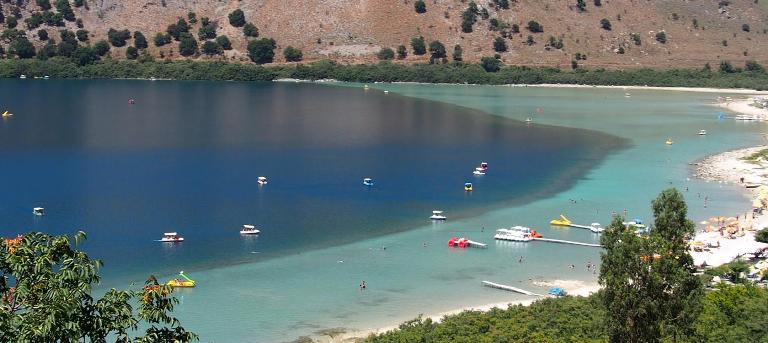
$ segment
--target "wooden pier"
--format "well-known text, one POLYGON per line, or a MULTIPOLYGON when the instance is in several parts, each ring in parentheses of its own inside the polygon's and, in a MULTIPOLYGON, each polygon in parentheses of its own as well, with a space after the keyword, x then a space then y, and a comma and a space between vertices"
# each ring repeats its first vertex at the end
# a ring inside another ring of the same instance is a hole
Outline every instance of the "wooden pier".
POLYGON ((504 290, 518 293, 531 296, 543 296, 543 295, 524 290, 519 288, 507 285, 500 284, 488 281, 482 281, 482 285, 489 287, 504 290))
POLYGON ((564 244, 569 244, 582 246, 593 247, 598 247, 602 248, 602 245, 598 244, 587 243, 571 241, 555 239, 543 238, 533 238, 534 240, 539 241, 564 244))

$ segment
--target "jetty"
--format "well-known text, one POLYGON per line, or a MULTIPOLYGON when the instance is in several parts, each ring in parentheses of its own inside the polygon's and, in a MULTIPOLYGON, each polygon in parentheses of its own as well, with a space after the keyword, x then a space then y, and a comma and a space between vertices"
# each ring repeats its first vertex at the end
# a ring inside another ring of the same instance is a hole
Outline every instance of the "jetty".
POLYGON ((571 241, 555 239, 543 238, 533 238, 533 240, 547 242, 565 244, 569 244, 583 246, 593 247, 597 247, 602 248, 602 245, 599 244, 587 243, 571 241))
POLYGON ((518 293, 531 296, 543 296, 543 295, 524 290, 513 286, 505 285, 488 281, 482 281, 482 285, 489 287, 504 290, 518 293))

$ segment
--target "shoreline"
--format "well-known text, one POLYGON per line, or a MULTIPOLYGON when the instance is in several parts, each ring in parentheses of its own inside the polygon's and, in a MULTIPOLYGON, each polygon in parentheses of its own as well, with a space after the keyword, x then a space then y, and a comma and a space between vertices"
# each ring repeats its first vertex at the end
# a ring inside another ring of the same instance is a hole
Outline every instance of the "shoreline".
MULTIPOLYGON (((349 329, 347 332, 345 328, 329 329, 341 331, 332 337, 318 332, 311 338, 315 341, 313 342, 324 343, 356 342, 364 339, 372 335, 377 335, 398 329, 402 322, 397 324, 363 329, 349 329)), ((544 296, 542 297, 530 297, 526 299, 522 299, 492 303, 478 306, 468 306, 438 313, 426 314, 420 314, 422 320, 429 319, 436 323, 440 323, 445 317, 459 314, 468 311, 472 311, 487 312, 494 308, 505 310, 510 306, 529 306, 539 300, 554 296, 544 296)), ((585 297, 597 292, 601 287, 595 282, 587 282, 575 280, 553 280, 551 281, 534 281, 532 284, 539 287, 559 287, 565 289, 569 296, 585 297)))

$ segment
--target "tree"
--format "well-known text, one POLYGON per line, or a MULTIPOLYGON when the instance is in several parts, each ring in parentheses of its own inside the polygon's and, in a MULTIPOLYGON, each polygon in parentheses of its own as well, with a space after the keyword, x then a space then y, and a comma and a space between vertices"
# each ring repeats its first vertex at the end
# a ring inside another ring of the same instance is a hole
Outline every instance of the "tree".
POLYGON ((229 39, 226 35, 221 35, 216 38, 216 43, 220 45, 223 50, 231 50, 232 48, 231 43, 229 39))
POLYGON ((286 61, 291 62, 297 62, 302 60, 303 56, 302 50, 292 47, 293 46, 289 46, 284 49, 283 54, 286 61))
POLYGON ((757 242, 768 243, 768 228, 763 228, 755 234, 755 239, 757 242))
POLYGON ((411 39, 411 45, 413 52, 414 55, 422 55, 426 54, 426 44, 423 36, 418 36, 420 37, 415 37, 411 39))
POLYGON ((494 40, 493 45, 493 47, 494 51, 499 52, 506 52, 508 49, 506 42, 502 37, 498 37, 494 40))
POLYGON ((90 258, 85 252, 76 249, 78 244, 85 239, 85 233, 79 232, 72 238, 65 236, 51 236, 41 233, 33 232, 15 239, 7 239, 0 247, 0 270, 4 276, 0 281, 0 309, 0 322, 3 328, 0 332, 0 342, 106 342, 108 338, 121 342, 189 342, 197 339, 196 335, 185 330, 176 319, 169 314, 178 300, 170 296, 173 290, 170 286, 160 285, 154 277, 150 277, 141 291, 111 289, 98 299, 92 293, 92 285, 98 283, 101 262, 90 258), (130 337, 134 333, 138 333, 139 327, 146 328, 142 337, 130 337), (138 312, 133 311, 133 304, 138 301, 138 312))
POLYGON ((198 37, 202 40, 208 39, 212 39, 216 37, 216 26, 210 23, 207 24, 209 25, 204 25, 199 28, 198 33, 198 37))
POLYGON ((228 15, 229 22, 231 26, 237 27, 241 27, 245 25, 246 21, 244 13, 241 9, 236 9, 228 15))
POLYGON ((460 45, 459 46, 458 44, 454 46, 453 54, 452 55, 452 59, 457 62, 463 61, 463 50, 460 45))
POLYGON ((198 52, 198 46, 197 42, 191 34, 187 32, 185 32, 180 35, 179 52, 181 55, 186 57, 194 55, 198 52))
POLYGON ((137 59, 139 55, 138 48, 134 46, 129 46, 126 50, 126 58, 129 60, 133 60, 137 59))
POLYGON ((473 25, 477 20, 477 16, 479 13, 477 6, 474 2, 470 2, 469 6, 462 14, 462 32, 469 33, 473 31, 473 25))
POLYGON ((407 49, 405 45, 399 45, 397 48, 397 59, 399 59, 401 60, 406 58, 407 56, 407 49))
POLYGON ((54 43, 54 39, 49 39, 44 46, 40 48, 36 55, 37 58, 41 60, 46 60, 49 58, 56 56, 57 52, 57 47, 54 43))
POLYGON ((107 34, 109 42, 115 47, 121 47, 126 45, 126 41, 131 38, 130 30, 124 30, 118 31, 110 27, 107 34))
POLYGON ((434 63, 441 60, 445 60, 447 55, 446 54, 446 50, 444 45, 440 41, 435 40, 435 41, 430 42, 429 46, 430 56, 430 63, 434 63))
POLYGON ((89 32, 86 30, 82 29, 78 29, 76 32, 76 36, 79 42, 87 42, 89 39, 89 32))
POLYGON ((258 37, 259 33, 258 29, 254 24, 250 23, 246 23, 243 27, 243 31, 245 36, 248 37, 258 37))
POLYGON ((416 12, 420 14, 422 14, 426 12, 426 5, 424 1, 422 0, 418 0, 414 2, 414 7, 416 12))
POLYGON ((155 46, 160 47, 165 45, 171 43, 172 39, 171 35, 169 34, 164 34, 159 32, 155 34, 154 41, 155 46))
POLYGON ((501 65, 501 61, 496 58, 492 57, 487 57, 487 56, 481 58, 481 65, 483 69, 487 72, 498 72, 500 69, 501 65))
POLYGON ((580 12, 585 12, 586 10, 586 4, 585 0, 577 0, 576 2, 576 6, 580 12))
POLYGON ((52 7, 50 1, 51 0, 36 0, 36 4, 43 10, 50 10, 52 7))
POLYGON ((613 28, 612 27, 610 21, 606 18, 604 18, 600 20, 600 24, 603 29, 609 31, 613 28))
POLYGON ((638 46, 641 45, 641 38, 639 33, 632 33, 631 32, 630 37, 634 43, 634 44, 638 46))
POLYGON ((394 59, 395 55, 395 51, 390 48, 386 47, 381 49, 380 50, 377 54, 377 58, 380 60, 390 60, 394 59))
POLYGON ((74 0, 74 6, 79 8, 80 7, 84 6, 85 0, 74 0))
POLYGON ((148 43, 145 36, 139 31, 135 31, 133 34, 134 42, 134 46, 138 49, 144 49, 148 48, 148 43))
POLYGON ((276 47, 276 42, 274 39, 265 38, 249 41, 247 48, 250 59, 254 62, 258 64, 272 63, 274 59, 274 50, 276 47))
POLYGON ((37 31, 37 34, 39 38, 39 40, 44 41, 48 40, 49 38, 47 30, 41 29, 37 31))
POLYGON ((110 49, 110 45, 104 40, 100 40, 94 44, 93 49, 95 53, 99 56, 104 56, 108 53, 110 49))
POLYGON ((7 20, 5 21, 7 28, 12 29, 16 27, 17 25, 17 18, 13 16, 11 16, 5 19, 7 20))
POLYGON ((594 4, 597 8, 598 7, 602 6, 602 4, 601 0, 594 0, 594 4))
POLYGON ((665 32, 663 31, 659 31, 655 36, 656 40, 660 43, 665 44, 667 41, 667 37, 665 32))
POLYGON ((652 231, 646 236, 636 235, 634 226, 623 224, 623 218, 617 215, 600 240, 605 249, 601 256, 602 261, 599 279, 600 284, 604 286, 603 300, 607 316, 607 328, 611 342, 659 342, 664 332, 676 338, 693 333, 695 321, 699 312, 703 289, 700 279, 694 275, 695 267, 689 253, 686 239, 694 233, 695 226, 687 217, 687 207, 680 192, 674 189, 666 189, 651 203, 655 220, 652 231))
POLYGON ((746 32, 750 32, 750 26, 746 23, 742 25, 742 31, 746 32))
POLYGON ((724 60, 720 62, 720 66, 719 69, 721 73, 733 73, 736 71, 735 70, 731 64, 730 62, 724 60))
POLYGON ((55 5, 58 12, 62 15, 65 20, 69 21, 71 22, 76 20, 75 15, 70 5, 69 0, 56 0, 55 5))
POLYGON ((529 21, 527 25, 527 28, 530 32, 537 33, 543 32, 543 26, 537 22, 532 20, 533 21, 529 21))
POLYGON ((493 0, 493 3, 497 8, 502 9, 509 9, 509 1, 507 0, 493 0))
POLYGON ((9 46, 9 54, 13 54, 22 59, 26 58, 30 58, 34 57, 36 53, 34 45, 24 36, 20 36, 12 41, 9 46))
POLYGON ((222 47, 217 43, 213 41, 205 41, 202 46, 202 52, 207 55, 210 56, 218 55, 222 53, 223 51, 222 47))
POLYGON ((187 18, 189 23, 194 25, 195 23, 196 25, 197 21, 196 13, 190 11, 189 13, 188 11, 187 18))
POLYGON ((526 44, 530 46, 534 45, 535 43, 535 41, 532 35, 528 35, 526 40, 526 44))

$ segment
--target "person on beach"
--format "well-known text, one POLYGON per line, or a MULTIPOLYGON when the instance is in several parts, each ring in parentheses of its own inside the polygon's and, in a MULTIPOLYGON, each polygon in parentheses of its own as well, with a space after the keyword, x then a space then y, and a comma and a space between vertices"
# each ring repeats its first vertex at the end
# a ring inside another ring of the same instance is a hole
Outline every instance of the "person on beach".
POLYGON ((524 262, 523 261, 523 256, 520 256, 519 260, 517 261, 520 263, 524 262))
POLYGON ((363 280, 360 285, 359 285, 361 293, 365 288, 366 290, 366 284, 364 280, 363 280))

